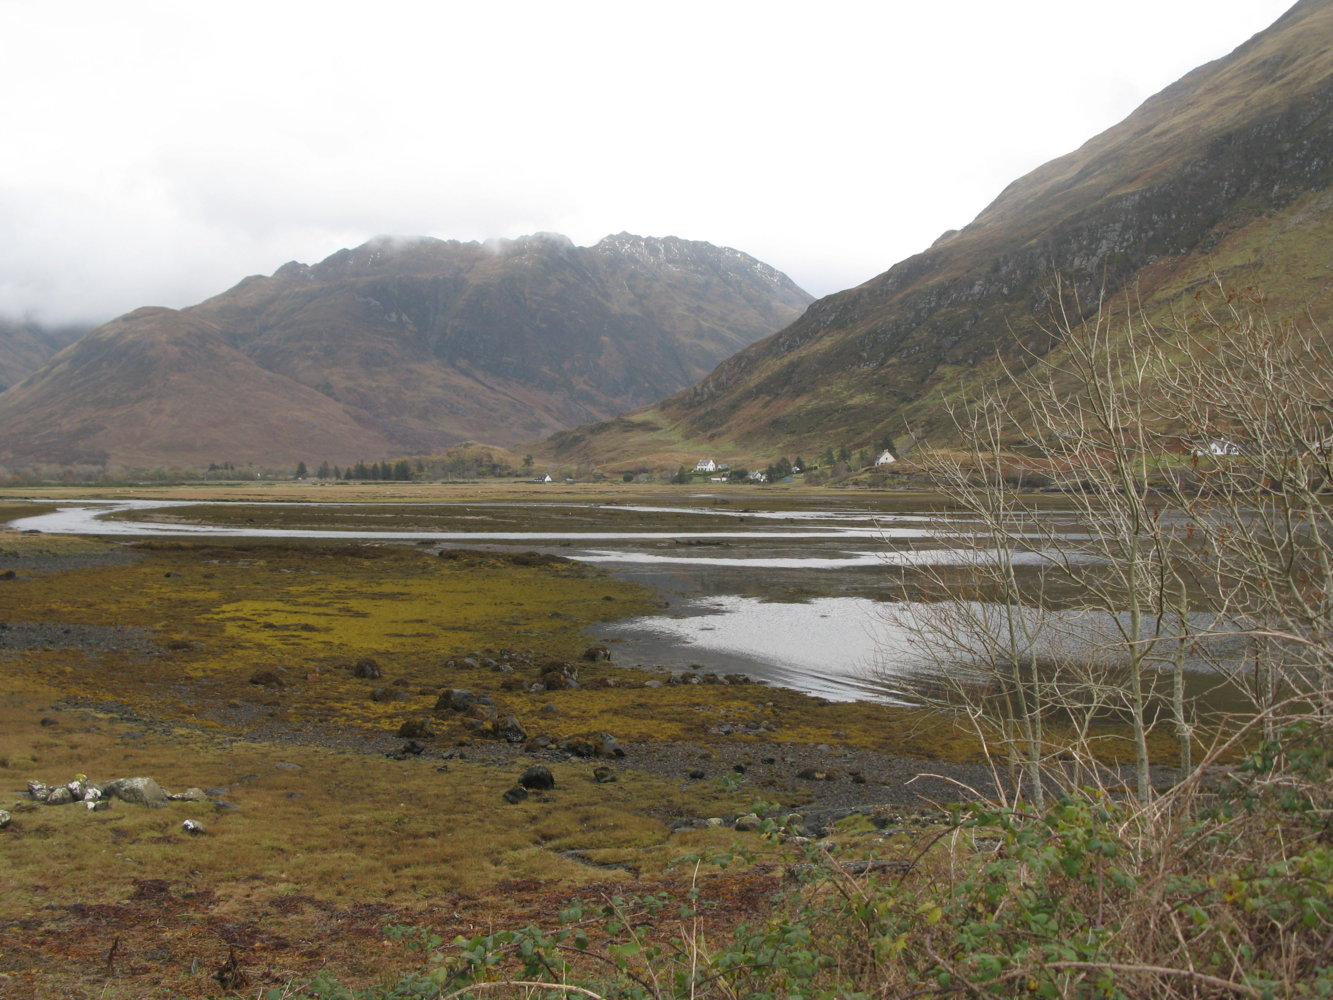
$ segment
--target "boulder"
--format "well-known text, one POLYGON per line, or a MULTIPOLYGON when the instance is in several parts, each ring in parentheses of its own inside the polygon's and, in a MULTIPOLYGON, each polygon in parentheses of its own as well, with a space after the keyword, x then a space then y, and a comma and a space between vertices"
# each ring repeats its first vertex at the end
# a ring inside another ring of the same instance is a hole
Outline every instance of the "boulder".
POLYGON ((8 811, 0 810, 0 829, 4 829, 10 825, 12 821, 11 815, 8 811))
POLYGON ((534 765, 527 768, 521 775, 519 779, 519 785, 525 789, 540 790, 549 790, 555 788, 555 780, 551 770, 543 765, 534 765))
POLYGON ((284 686, 282 679, 272 670, 260 670, 251 675, 249 679, 249 684, 270 688, 280 688, 284 686))
POLYGON ((610 783, 618 780, 617 776, 610 767, 600 766, 594 769, 593 774, 594 780, 598 783, 610 783))
POLYGON ((187 833, 193 835, 201 835, 206 833, 206 827, 201 823, 195 820, 187 819, 182 824, 182 829, 187 833))
POLYGON ((70 803, 75 801, 75 797, 71 791, 67 786, 61 785, 50 789, 49 793, 44 802, 49 805, 61 805, 70 803))
POLYGON ((509 715, 492 723, 492 733, 496 739, 516 744, 524 742, 527 738, 526 732, 515 716, 509 715))
POLYGON ((528 790, 524 787, 520 785, 512 788, 503 793, 503 799, 510 804, 516 804, 525 800, 529 794, 528 790))
POLYGON ((751 813, 738 816, 733 825, 734 829, 741 832, 750 832, 757 831, 760 827, 762 821, 758 815, 754 813, 751 813))
POLYGON ((380 679, 382 676, 382 670, 378 662, 372 657, 362 657, 353 667, 353 676, 362 679, 380 679))
POLYGON ((591 740, 595 756, 620 758, 626 756, 623 750, 614 736, 606 732, 597 732, 591 740))
POLYGON ((197 802, 207 801, 208 797, 202 788, 192 787, 182 792, 169 794, 168 799, 172 801, 197 802))
POLYGON ((446 689, 439 695, 435 707, 436 711, 447 711, 461 712, 465 711, 480 700, 478 695, 468 689, 446 689))
POLYGON ((589 662, 608 661, 611 659, 611 653, 608 647, 601 645, 594 645, 587 648, 582 655, 582 659, 589 662))
POLYGON ((466 713, 469 718, 475 719, 485 722, 490 722, 496 719, 498 714, 493 704, 485 703, 478 701, 468 708, 466 713))
POLYGON ((418 718, 404 721, 396 732, 398 737, 408 739, 415 739, 432 738, 437 734, 432 720, 428 718, 418 718))
POLYGON ((540 678, 542 686, 547 690, 579 689, 577 667, 570 663, 558 661, 549 661, 542 666, 540 678))
POLYGON ((117 798, 129 803, 153 807, 164 806, 169 800, 168 795, 152 777, 131 777, 117 779, 103 785, 102 790, 105 796, 117 798))

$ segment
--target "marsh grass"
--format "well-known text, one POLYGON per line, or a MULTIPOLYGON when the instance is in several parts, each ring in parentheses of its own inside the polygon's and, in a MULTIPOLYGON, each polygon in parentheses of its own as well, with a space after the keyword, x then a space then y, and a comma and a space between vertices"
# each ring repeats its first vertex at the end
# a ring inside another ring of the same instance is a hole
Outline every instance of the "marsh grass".
MULTIPOLYGON (((470 935, 515 920, 549 916, 565 899, 635 887, 679 889, 681 876, 669 865, 683 853, 715 854, 744 836, 723 828, 670 832, 670 820, 748 812, 758 791, 646 774, 627 757, 616 783, 598 784, 590 761, 552 762, 557 788, 512 806, 501 800, 529 759, 498 765, 463 759, 442 760, 439 750, 476 744, 461 717, 431 712, 440 689, 463 686, 488 695, 530 729, 556 739, 606 730, 622 741, 693 742, 708 754, 717 722, 771 721, 783 742, 840 742, 899 752, 947 755, 963 749, 899 711, 830 704, 758 685, 643 688, 643 672, 580 661, 581 689, 533 693, 506 682, 534 677, 445 664, 491 648, 533 649, 534 660, 579 660, 588 623, 650 609, 653 595, 570 561, 480 552, 443 560, 414 547, 152 541, 129 545, 11 533, 0 541, 18 575, 0 584, 0 621, 50 625, 40 642, 0 652, 0 802, 15 818, 1 834, 7 885, 0 897, 0 966, 10 996, 129 998, 210 995, 218 990, 210 976, 233 947, 274 988, 329 965, 350 982, 388 982, 401 971, 400 956, 384 947, 383 926, 395 920, 470 935), (25 781, 65 782, 79 772, 95 780, 147 774, 173 792, 199 786, 229 807, 193 802, 149 810, 117 802, 105 813, 71 806, 25 808, 25 781), (393 760, 382 755, 402 719, 434 714, 438 732, 424 757, 393 760), (383 678, 358 680, 350 669, 365 655, 381 663, 383 678), (372 702, 373 688, 400 687, 406 701, 372 702), (66 638, 64 626, 98 626, 97 639, 66 638), (202 822, 208 833, 191 837, 180 828, 185 818, 202 822), (282 679, 272 688, 249 683, 263 669, 282 679)), ((772 752, 770 736, 728 737, 759 757, 772 752)))

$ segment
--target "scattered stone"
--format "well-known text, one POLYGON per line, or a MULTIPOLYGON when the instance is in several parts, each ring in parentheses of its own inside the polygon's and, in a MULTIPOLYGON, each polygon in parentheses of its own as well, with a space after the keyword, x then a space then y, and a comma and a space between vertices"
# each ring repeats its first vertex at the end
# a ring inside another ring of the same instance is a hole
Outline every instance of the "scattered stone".
POLYGON ((814 768, 806 768, 797 772, 797 777, 804 780, 825 781, 829 781, 834 779, 834 775, 830 772, 814 768))
POLYGON ((353 668, 353 676, 360 679, 380 679, 382 676, 382 670, 378 662, 372 657, 365 657, 357 661, 353 668))
POLYGON ((614 736, 606 732, 599 732, 593 736, 592 743, 595 756, 621 758, 625 756, 624 750, 620 746, 614 736))
POLYGON ((519 779, 519 785, 525 789, 540 790, 549 790, 555 788, 555 780, 551 770, 543 765, 534 765, 527 768, 521 775, 519 779))
POLYGON ((688 777, 692 780, 700 780, 706 777, 706 772, 700 768, 693 768, 688 773, 688 777))
POLYGON ((44 727, 50 727, 58 725, 60 721, 52 717, 48 716, 40 719, 38 724, 44 727))
POLYGON ((538 710, 538 714, 544 717, 556 717, 560 715, 559 710, 554 704, 546 703, 541 706, 538 710))
POLYGON ((187 833, 193 835, 201 835, 206 833, 206 827, 201 823, 195 820, 188 819, 182 822, 182 829, 187 833))
POLYGON ((249 679, 249 683, 253 685, 269 688, 280 688, 284 687, 284 683, 277 673, 272 670, 263 670, 253 673, 249 679))
POLYGON ((610 783, 618 781, 617 775, 608 766, 600 766, 595 768, 593 772, 594 780, 598 783, 610 783))
POLYGON ((388 702, 405 701, 409 699, 409 693, 401 687, 381 687, 373 689, 370 696, 372 701, 377 702, 388 702))
POLYGON ((412 757, 419 756, 426 750, 425 746, 412 738, 398 750, 385 755, 390 759, 399 760, 406 760, 412 757))
POLYGON ((13 568, 0 571, 0 580, 13 580, 17 578, 17 573, 13 568))
POLYGON ((208 796, 202 788, 192 787, 182 792, 170 794, 166 797, 171 801, 200 802, 207 801, 208 796))
POLYGON ((75 801, 74 795, 68 787, 62 785, 51 789, 44 801, 46 805, 62 805, 75 801))
POLYGON ((437 734, 432 720, 424 717, 405 721, 400 726, 397 732, 398 737, 408 739, 423 739, 435 737, 437 734))
POLYGON ((447 689, 440 693, 435 706, 435 711, 446 711, 463 712, 479 701, 479 696, 470 690, 464 689, 447 689))
POLYGON ((582 655, 583 660, 592 662, 603 661, 609 661, 611 658, 611 653, 608 647, 601 645, 595 645, 587 648, 582 655))
POLYGON ((529 794, 528 789, 520 785, 512 788, 503 793, 503 799, 510 804, 517 804, 528 798, 529 794))
POLYGON ((575 690, 579 688, 577 668, 573 664, 556 661, 551 661, 543 666, 540 680, 543 687, 548 691, 561 690, 575 690))
POLYGON ((479 720, 483 722, 492 722, 497 718, 498 714, 496 709, 493 704, 485 703, 478 701, 470 706, 467 710, 467 715, 469 718, 479 720))
POLYGON ((734 829, 739 832, 750 832, 757 831, 760 827, 762 821, 758 815, 754 813, 750 813, 738 816, 733 825, 734 829))
POLYGON ((283 770, 294 771, 302 769, 302 765, 292 762, 287 762, 279 762, 274 765, 274 770, 283 770))
POLYGON ((10 825, 12 821, 12 816, 8 811, 0 810, 0 829, 4 829, 10 825))
POLYGON ((512 743, 523 743, 527 738, 526 732, 515 716, 510 715, 492 723, 492 733, 496 739, 512 743))
POLYGON ((572 737, 561 741, 558 747, 566 752, 579 757, 591 757, 595 755, 595 748, 589 740, 578 737, 572 737))

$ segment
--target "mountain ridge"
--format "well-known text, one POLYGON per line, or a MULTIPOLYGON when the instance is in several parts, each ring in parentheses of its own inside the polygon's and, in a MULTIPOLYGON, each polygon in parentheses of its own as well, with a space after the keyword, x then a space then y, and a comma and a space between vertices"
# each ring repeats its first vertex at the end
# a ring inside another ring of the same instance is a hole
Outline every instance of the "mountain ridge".
POLYGON ((723 357, 792 320, 811 299, 788 278, 742 252, 701 242, 620 234, 588 249, 554 233, 467 244, 424 237, 379 237, 311 264, 288 262, 269 275, 250 275, 226 291, 184 309, 143 308, 101 326, 0 396, 0 461, 159 463, 346 461, 365 456, 428 453, 471 438, 508 445, 650 402, 700 378, 723 357), (207 419, 192 421, 190 400, 207 419))
POLYGON ((1270 309, 1281 316, 1307 313, 1316 324, 1330 317, 1329 276, 1319 250, 1330 231, 1328 193, 1333 174, 1333 1, 1302 0, 1269 28, 1152 96, 1120 123, 1012 182, 971 223, 860 285, 818 300, 792 325, 740 351, 695 385, 652 406, 609 422, 559 433, 539 447, 553 459, 633 466, 716 452, 744 460, 821 451, 830 444, 872 445, 879 440, 945 433, 944 404, 994 375, 997 352, 1013 365, 1059 348, 1054 323, 1062 309, 1073 309, 1075 320, 1090 314, 1105 297, 1129 294, 1152 315, 1183 311, 1192 294, 1210 280, 1265 288, 1270 309))

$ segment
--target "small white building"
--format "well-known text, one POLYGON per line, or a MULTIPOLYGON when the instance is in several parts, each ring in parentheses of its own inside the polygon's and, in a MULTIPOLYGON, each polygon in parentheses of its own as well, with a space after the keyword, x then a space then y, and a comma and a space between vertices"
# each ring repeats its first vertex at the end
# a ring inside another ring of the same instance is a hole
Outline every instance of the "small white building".
POLYGON ((698 461, 694 470, 697 473, 711 473, 717 471, 718 467, 715 461, 711 459, 702 459, 698 461))
POLYGON ((533 481, 537 483, 549 483, 553 482, 553 477, 549 474, 537 475, 533 481))
POLYGON ((749 480, 758 483, 766 483, 769 481, 766 472, 758 470, 754 470, 749 473, 749 480))
POLYGON ((1241 449, 1239 445, 1226 439, 1217 439, 1209 442, 1206 446, 1193 448, 1190 453, 1195 457, 1212 456, 1237 456, 1241 454, 1241 449))
POLYGON ((894 463, 897 460, 890 450, 884 449, 875 460, 874 464, 877 466, 882 466, 894 463))

